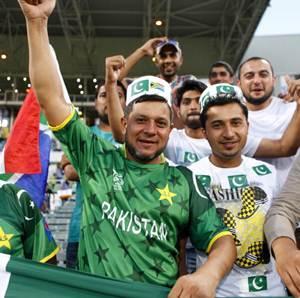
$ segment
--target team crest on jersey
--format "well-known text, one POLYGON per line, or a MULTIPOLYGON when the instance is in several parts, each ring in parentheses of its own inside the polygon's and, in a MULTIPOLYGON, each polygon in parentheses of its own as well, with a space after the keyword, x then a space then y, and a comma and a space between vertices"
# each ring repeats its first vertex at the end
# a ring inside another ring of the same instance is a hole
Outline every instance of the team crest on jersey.
POLYGON ((121 191, 123 187, 124 183, 123 176, 120 174, 114 169, 113 170, 113 187, 115 191, 121 191))
POLYGON ((197 154, 190 152, 185 152, 184 155, 184 163, 193 163, 199 160, 198 156, 197 155, 197 154))
POLYGON ((257 175, 262 176, 267 175, 271 173, 271 170, 265 165, 261 165, 253 167, 253 169, 257 175))
POLYGON ((246 175, 235 175, 233 176, 228 176, 229 184, 231 188, 237 188, 244 187, 248 185, 248 183, 246 175))
POLYGON ((10 250, 11 250, 11 248, 10 239, 15 235, 13 234, 6 234, 3 229, 4 228, 0 227, 0 249, 1 247, 5 247, 10 250))

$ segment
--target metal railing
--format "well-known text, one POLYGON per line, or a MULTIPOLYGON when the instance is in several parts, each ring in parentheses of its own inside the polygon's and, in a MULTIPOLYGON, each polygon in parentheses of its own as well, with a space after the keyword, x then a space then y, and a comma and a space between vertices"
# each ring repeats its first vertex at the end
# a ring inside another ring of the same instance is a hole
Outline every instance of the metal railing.
MULTIPOLYGON (((5 105, 10 106, 21 106, 26 96, 26 93, 17 93, 13 90, 6 90, 2 93, 0 93, 0 105, 5 106, 5 105)), ((73 94, 69 94, 70 98, 73 104, 77 106, 85 106, 89 107, 89 106, 93 107, 94 106, 95 96, 94 94, 83 95, 73 94)))

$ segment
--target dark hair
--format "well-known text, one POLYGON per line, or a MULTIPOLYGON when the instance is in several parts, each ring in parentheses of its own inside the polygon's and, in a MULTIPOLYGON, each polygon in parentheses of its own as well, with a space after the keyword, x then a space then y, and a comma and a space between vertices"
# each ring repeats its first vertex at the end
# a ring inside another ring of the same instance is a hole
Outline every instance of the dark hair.
MULTIPOLYGON (((97 84, 98 85, 96 89, 95 98, 99 97, 98 96, 99 90, 104 84, 105 86, 105 80, 103 78, 99 78, 101 79, 98 79, 97 84)), ((126 92, 127 90, 123 83, 121 81, 117 80, 117 86, 121 87, 122 90, 124 94, 125 99, 126 97, 126 92)))
POLYGON ((263 60, 267 62, 270 66, 272 74, 273 75, 274 75, 274 71, 273 67, 271 63, 268 59, 257 56, 252 56, 254 57, 251 57, 246 60, 239 65, 238 72, 238 78, 240 79, 241 70, 243 66, 247 63, 251 61, 263 60))
POLYGON ((201 94, 207 87, 207 85, 202 82, 198 80, 192 80, 188 79, 190 80, 186 80, 176 89, 175 94, 174 104, 179 107, 184 93, 191 90, 195 90, 200 92, 201 94))
POLYGON ((232 66, 228 63, 225 61, 220 60, 218 61, 217 61, 210 66, 209 75, 207 76, 211 77, 213 68, 218 67, 224 67, 226 70, 230 75, 232 77, 234 76, 234 72, 232 66))
POLYGON ((210 101, 205 105, 203 110, 201 113, 200 121, 201 123, 201 127, 204 128, 205 128, 205 124, 207 120, 207 112, 210 107, 215 106, 221 106, 233 103, 236 103, 241 107, 242 111, 248 121, 248 110, 245 104, 241 103, 240 99, 235 96, 233 96, 229 97, 227 93, 226 97, 222 96, 218 96, 214 99, 210 101))
POLYGON ((133 109, 133 106, 137 103, 145 102, 149 101, 154 102, 160 102, 164 103, 168 106, 170 114, 170 121, 172 124, 173 120, 173 113, 172 109, 169 105, 164 98, 160 97, 153 97, 153 95, 145 95, 141 97, 136 99, 128 104, 125 108, 124 113, 125 118, 128 118, 133 109))

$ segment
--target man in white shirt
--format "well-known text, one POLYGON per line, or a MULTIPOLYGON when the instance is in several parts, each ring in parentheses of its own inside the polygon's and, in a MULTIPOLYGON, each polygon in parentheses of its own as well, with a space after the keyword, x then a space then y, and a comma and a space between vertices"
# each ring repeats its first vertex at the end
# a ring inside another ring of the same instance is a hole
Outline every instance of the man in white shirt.
MULTIPOLYGON (((238 84, 241 88, 246 99, 249 112, 249 134, 261 138, 265 138, 265 137, 277 139, 281 137, 291 121, 296 109, 299 109, 299 105, 294 102, 288 103, 283 100, 272 95, 273 93, 275 81, 274 71, 270 62, 266 59, 259 57, 251 57, 242 63, 239 68, 238 75, 238 84)), ((280 189, 283 185, 294 160, 294 156, 289 157, 275 158, 269 158, 264 160, 274 165, 278 172, 280 187, 280 189)), ((297 90, 292 90, 294 94, 297 90)), ((294 136, 299 137, 299 134, 294 136)))
MULTIPOLYGON (((166 156, 175 163, 179 165, 183 165, 187 166, 211 153, 211 149, 207 141, 203 136, 200 126, 200 105, 197 101, 204 90, 205 85, 199 81, 195 80, 187 80, 176 90, 174 103, 176 106, 177 116, 181 119, 184 124, 184 129, 173 128, 165 152, 166 156)), ((283 134, 279 136, 270 136, 267 134, 263 136, 258 136, 248 133, 247 141, 243 150, 243 154, 249 156, 258 158, 267 157, 272 158, 292 155, 298 150, 299 142, 296 137, 300 134, 300 110, 294 114, 290 123, 286 126, 283 134)))
MULTIPOLYGON (((267 163, 243 156, 242 151, 247 139, 248 129, 248 112, 244 102, 241 90, 237 87, 227 84, 217 84, 206 89, 200 98, 202 110, 201 115, 201 124, 204 134, 212 149, 212 154, 191 165, 190 169, 194 172, 194 177, 200 181, 214 202, 221 217, 234 236, 238 256, 233 268, 220 284, 217 290, 216 297, 286 296, 284 287, 270 257, 264 237, 263 226, 266 214, 270 206, 272 199, 278 191, 278 186, 276 178, 276 169, 267 163)), ((197 260, 198 266, 203 265, 208 256, 199 253, 197 260)))

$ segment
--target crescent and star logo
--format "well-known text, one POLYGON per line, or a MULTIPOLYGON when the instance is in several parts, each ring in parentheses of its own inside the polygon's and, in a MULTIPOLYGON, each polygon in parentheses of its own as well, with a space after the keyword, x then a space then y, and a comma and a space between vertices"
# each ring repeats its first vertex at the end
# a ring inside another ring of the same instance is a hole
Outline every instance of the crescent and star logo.
POLYGON ((217 86, 216 91, 217 89, 217 94, 225 94, 223 93, 227 94, 225 93, 230 94, 234 94, 235 92, 235 90, 233 86, 223 85, 219 85, 221 86, 217 86))
POLYGON ((248 181, 247 180, 246 175, 237 175, 233 176, 228 176, 229 183, 231 188, 237 188, 244 187, 248 185, 248 181))
POLYGON ((260 291, 267 290, 267 280, 266 276, 262 276, 264 275, 260 276, 256 276, 248 277, 248 282, 249 292, 256 292, 260 291))
POLYGON ((261 176, 270 174, 271 172, 271 170, 265 165, 258 165, 260 166, 253 167, 253 169, 257 175, 261 176))
POLYGON ((147 92, 149 89, 149 80, 147 79, 145 80, 143 80, 136 83, 132 86, 132 94, 130 95, 134 96, 142 92, 147 92))

